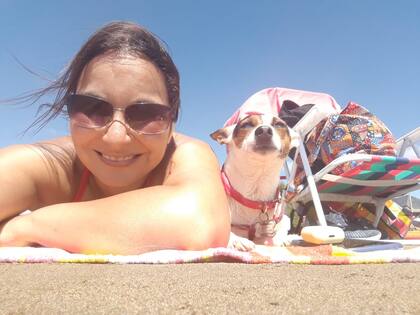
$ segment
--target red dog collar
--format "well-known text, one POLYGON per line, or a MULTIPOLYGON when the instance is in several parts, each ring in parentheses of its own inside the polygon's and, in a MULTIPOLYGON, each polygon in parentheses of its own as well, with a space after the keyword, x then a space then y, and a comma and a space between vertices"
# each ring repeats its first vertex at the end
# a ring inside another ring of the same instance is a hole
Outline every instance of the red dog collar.
MULTIPOLYGON (((274 209, 280 201, 280 197, 270 201, 257 201, 249 199, 243 196, 243 195, 233 188, 225 172, 223 167, 221 173, 221 177, 224 187, 226 193, 235 200, 244 206, 264 212, 268 210, 274 209)), ((276 197, 280 191, 277 190, 276 197)), ((280 218, 275 218, 278 219, 280 218)))

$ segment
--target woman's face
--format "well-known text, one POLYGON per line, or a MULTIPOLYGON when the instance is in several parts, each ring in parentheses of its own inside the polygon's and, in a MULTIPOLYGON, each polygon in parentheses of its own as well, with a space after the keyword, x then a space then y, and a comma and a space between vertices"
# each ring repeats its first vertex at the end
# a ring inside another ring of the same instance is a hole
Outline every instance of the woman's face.
MULTIPOLYGON (((171 136, 172 127, 160 134, 146 135, 134 132, 126 125, 123 111, 114 111, 114 121, 104 128, 98 129, 83 128, 70 119, 70 126, 71 134, 78 157, 94 176, 96 183, 105 195, 110 195, 142 187, 147 176, 159 163, 162 159, 171 136)), ((95 96, 109 103, 114 107, 123 108, 135 103, 155 103, 169 106, 168 95, 163 75, 151 62, 131 56, 105 56, 95 57, 84 69, 78 83, 77 94, 95 96)))

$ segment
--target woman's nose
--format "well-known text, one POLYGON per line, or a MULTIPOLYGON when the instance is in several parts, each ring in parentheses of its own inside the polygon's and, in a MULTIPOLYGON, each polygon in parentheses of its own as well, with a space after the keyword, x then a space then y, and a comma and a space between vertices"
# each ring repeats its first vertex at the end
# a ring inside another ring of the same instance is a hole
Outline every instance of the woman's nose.
POLYGON ((131 138, 130 137, 128 127, 125 121, 124 120, 124 116, 122 112, 115 112, 114 115, 113 119, 109 124, 103 137, 104 141, 111 143, 124 143, 129 142, 131 138))

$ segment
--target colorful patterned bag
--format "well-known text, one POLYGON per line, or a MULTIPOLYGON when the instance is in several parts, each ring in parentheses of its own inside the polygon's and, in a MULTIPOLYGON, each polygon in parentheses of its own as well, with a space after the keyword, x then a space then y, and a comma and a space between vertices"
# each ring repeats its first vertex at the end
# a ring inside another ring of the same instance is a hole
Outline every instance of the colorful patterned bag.
MULTIPOLYGON (((395 140, 388 128, 379 119, 364 108, 356 103, 350 102, 342 111, 339 115, 333 115, 328 118, 323 127, 319 132, 316 130, 309 135, 307 142, 308 149, 312 154, 320 155, 322 162, 326 165, 335 159, 343 155, 351 153, 362 153, 380 155, 396 155, 395 146, 395 140)), ((332 173, 340 174, 354 166, 349 164, 347 169, 344 167, 333 170, 332 173)))
MULTIPOLYGON (((340 156, 351 153, 361 153, 379 155, 396 155, 395 147, 396 145, 395 140, 391 133, 384 123, 366 109, 356 103, 350 102, 339 114, 331 115, 316 125, 307 136, 304 142, 308 155, 308 159, 314 174, 325 166, 340 156)), ((348 162, 334 169, 331 173, 337 175, 342 173, 357 166, 358 162, 348 162)), ((305 178, 300 158, 298 161, 299 166, 295 184, 297 186, 302 183, 305 178)))

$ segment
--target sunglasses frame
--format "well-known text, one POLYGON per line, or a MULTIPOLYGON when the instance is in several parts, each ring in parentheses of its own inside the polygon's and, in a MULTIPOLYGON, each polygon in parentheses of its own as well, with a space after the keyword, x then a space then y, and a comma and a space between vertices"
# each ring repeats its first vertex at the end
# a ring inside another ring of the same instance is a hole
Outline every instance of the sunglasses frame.
POLYGON ((109 105, 112 110, 112 115, 110 120, 106 122, 103 126, 90 126, 79 124, 79 126, 84 128, 97 130, 104 129, 108 128, 114 121, 118 121, 122 123, 129 129, 138 134, 152 135, 156 135, 161 134, 165 132, 169 129, 175 118, 174 112, 173 108, 166 105, 156 103, 142 102, 134 103, 129 105, 125 107, 115 107, 110 103, 100 98, 91 95, 81 94, 77 94, 75 93, 68 96, 65 104, 67 111, 68 116, 72 121, 72 115, 70 114, 72 105, 71 99, 75 97, 82 97, 97 101, 109 105), (168 124, 166 128, 158 132, 144 132, 142 129, 138 130, 132 127, 129 122, 130 121, 129 117, 126 117, 126 110, 131 106, 135 106, 138 105, 142 105, 146 106, 151 105, 156 105, 160 107, 168 108, 168 110, 165 114, 169 117, 167 118, 168 124), (114 119, 115 112, 119 111, 124 113, 124 122, 118 119, 114 119))

